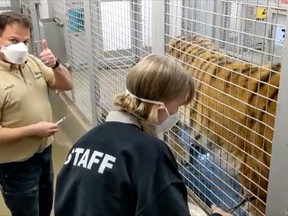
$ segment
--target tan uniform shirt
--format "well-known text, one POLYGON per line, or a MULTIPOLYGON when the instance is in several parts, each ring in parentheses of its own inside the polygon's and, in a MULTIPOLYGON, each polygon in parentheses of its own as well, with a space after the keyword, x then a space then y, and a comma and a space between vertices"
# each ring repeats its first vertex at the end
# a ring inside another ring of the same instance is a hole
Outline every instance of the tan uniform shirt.
MULTIPOLYGON (((41 121, 52 122, 52 111, 49 99, 48 91, 48 87, 54 87, 55 83, 55 77, 52 69, 45 66, 40 60, 30 54, 27 58, 27 62, 19 66, 13 65, 0 61, 0 106, 1 110, 0 115, 0 127, 7 128, 14 128, 21 127, 37 123, 41 121)), ((34 154, 42 151, 53 142, 53 137, 45 138, 35 137, 26 138, 13 142, 0 144, 0 163, 4 163, 25 160, 29 158, 34 154)))

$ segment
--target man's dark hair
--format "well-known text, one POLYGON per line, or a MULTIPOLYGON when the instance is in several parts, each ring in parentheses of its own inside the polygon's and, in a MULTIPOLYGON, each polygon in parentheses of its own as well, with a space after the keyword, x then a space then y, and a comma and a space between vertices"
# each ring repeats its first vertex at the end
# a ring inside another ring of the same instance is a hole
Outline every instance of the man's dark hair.
POLYGON ((31 20, 26 16, 22 14, 14 12, 4 12, 0 14, 0 33, 2 33, 5 29, 7 25, 11 25, 16 23, 22 25, 22 26, 30 29, 31 32, 33 28, 31 20))

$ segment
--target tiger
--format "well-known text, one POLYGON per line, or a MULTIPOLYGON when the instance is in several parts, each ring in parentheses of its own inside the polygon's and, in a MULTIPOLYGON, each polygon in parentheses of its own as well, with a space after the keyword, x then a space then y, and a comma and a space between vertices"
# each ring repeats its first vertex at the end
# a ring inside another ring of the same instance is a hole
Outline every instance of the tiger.
MULTIPOLYGON (((273 134, 280 76, 281 67, 281 63, 269 64, 258 66, 253 64, 227 55, 211 40, 203 36, 195 35, 191 36, 174 38, 169 41, 167 48, 167 54, 178 60, 194 79, 196 88, 196 96, 190 105, 184 107, 180 112, 180 116, 179 127, 189 126, 191 135, 197 140, 203 135, 209 140, 204 143, 218 156, 215 156, 229 173, 237 172, 236 174, 246 193, 254 194, 256 198, 252 203, 249 210, 249 215, 264 215, 266 203, 273 134), (223 161, 229 161, 224 164, 223 161), (217 145, 210 145, 214 143, 217 145)), ((179 146, 180 140, 179 134, 172 130, 169 135, 168 145, 174 150, 176 158, 182 158, 181 163, 188 160, 189 152, 185 146, 179 146)))

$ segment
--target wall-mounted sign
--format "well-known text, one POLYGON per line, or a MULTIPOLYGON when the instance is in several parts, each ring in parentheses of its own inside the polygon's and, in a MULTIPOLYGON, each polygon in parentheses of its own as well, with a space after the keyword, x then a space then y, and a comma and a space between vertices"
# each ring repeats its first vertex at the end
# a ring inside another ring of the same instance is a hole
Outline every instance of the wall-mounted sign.
POLYGON ((257 7, 256 15, 256 19, 265 19, 267 16, 267 8, 257 7))
POLYGON ((285 26, 276 26, 275 42, 275 44, 279 46, 283 46, 284 45, 285 35, 285 30, 286 32, 285 26))

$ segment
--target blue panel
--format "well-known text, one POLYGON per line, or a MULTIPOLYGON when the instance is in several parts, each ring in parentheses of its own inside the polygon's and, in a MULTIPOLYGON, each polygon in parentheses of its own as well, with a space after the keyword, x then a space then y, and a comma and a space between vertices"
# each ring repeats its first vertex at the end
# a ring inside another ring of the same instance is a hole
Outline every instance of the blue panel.
MULTIPOLYGON (((190 156, 190 164, 184 167, 180 166, 179 169, 180 173, 185 177, 184 180, 187 185, 206 205, 211 206, 211 204, 215 204, 219 207, 225 209, 229 208, 235 205, 242 200, 241 196, 243 188, 242 188, 240 183, 235 176, 229 176, 220 166, 220 164, 215 163, 213 160, 213 156, 202 147, 194 144, 195 142, 188 134, 184 129, 180 129, 180 136, 186 143, 190 143, 189 150, 190 156)), ((240 208, 235 211, 235 213, 240 216, 246 216, 246 213, 240 208)))
POLYGON ((84 9, 82 8, 76 9, 70 9, 68 10, 68 14, 69 20, 68 29, 73 32, 81 32, 85 30, 84 27, 85 23, 84 22, 84 9))

